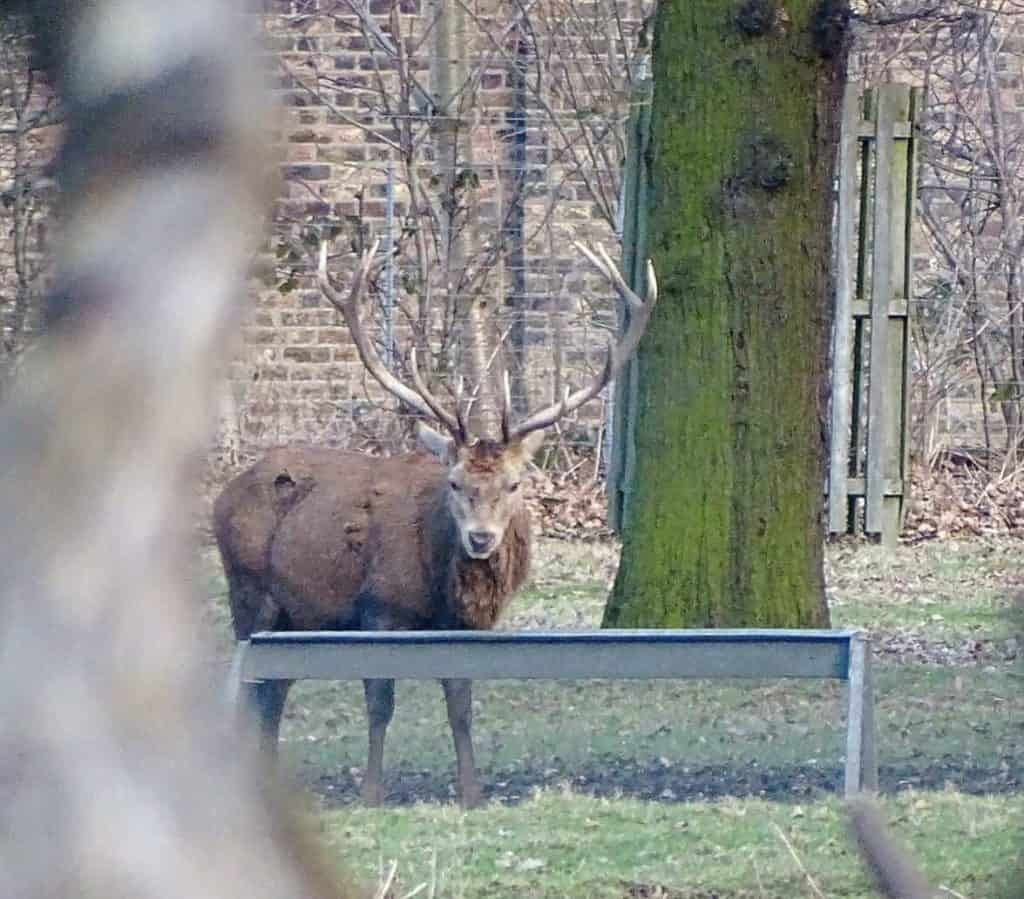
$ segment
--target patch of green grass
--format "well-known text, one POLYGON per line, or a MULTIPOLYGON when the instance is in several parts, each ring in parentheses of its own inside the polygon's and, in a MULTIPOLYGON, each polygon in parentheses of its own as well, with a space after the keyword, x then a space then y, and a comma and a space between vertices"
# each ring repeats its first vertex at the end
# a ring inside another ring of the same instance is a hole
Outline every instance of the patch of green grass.
MULTIPOLYGON (((400 896, 421 884, 436 884, 436 896, 444 899, 583 897, 595 899, 641 895, 684 897, 776 897, 780 899, 815 895, 807 876, 826 897, 867 899, 874 896, 846 830, 842 806, 832 799, 797 807, 755 800, 668 804, 595 799, 553 789, 515 807, 493 806, 465 813, 452 806, 418 805, 401 809, 370 810, 356 807, 323 812, 321 825, 328 845, 360 878, 373 883, 394 859, 398 874, 394 896, 400 896)), ((975 797, 952 793, 908 793, 881 803, 895 832, 910 847, 933 882, 972 899, 1010 894, 1009 871, 1020 862, 1024 797, 975 797)))
MULTIPOLYGON (((562 778, 610 766, 662 767, 680 778, 699 766, 722 766, 741 773, 753 764, 765 769, 819 768, 837 773, 844 750, 844 717, 841 688, 835 683, 698 681, 475 683, 474 731, 479 764, 486 782, 491 784, 531 772, 562 778)), ((989 789, 1003 770, 1024 768, 1024 692, 1011 672, 1004 670, 882 667, 876 676, 878 751, 889 788, 903 781, 941 785, 947 780, 969 789, 989 789)), ((283 727, 284 756, 308 777, 364 765, 365 725, 361 687, 357 684, 308 683, 296 687, 283 727)), ((388 735, 387 762, 390 771, 448 776, 452 763, 451 743, 440 689, 432 683, 403 682, 398 685, 396 714, 388 735)))
MULTIPOLYGON (((838 770, 843 752, 843 697, 840 685, 830 682, 646 681, 542 682, 481 682, 475 685, 475 735, 484 782, 492 784, 532 771, 559 779, 580 771, 627 765, 681 768, 712 765, 777 767, 816 766, 838 770)), ((976 780, 1003 767, 1024 768, 1024 695, 1020 674, 1007 665, 882 665, 875 667, 879 756, 898 781, 928 771, 922 782, 941 784, 946 777, 962 787, 983 788, 976 780)), ((899 621, 933 637, 929 596, 945 593, 951 598, 941 607, 948 623, 980 614, 977 590, 1011 588, 1019 579, 1013 552, 1019 544, 993 539, 964 543, 924 544, 888 553, 875 546, 840 544, 829 548, 829 574, 837 623, 879 626, 878 622, 899 621)), ((513 601, 505 626, 518 628, 596 626, 615 568, 614 546, 540 541, 534 575, 527 590, 513 601)), ((361 686, 357 683, 307 682, 294 688, 283 727, 283 756, 309 780, 365 764, 365 724, 361 686)), ((448 779, 453 753, 440 689, 434 683, 400 682, 396 714, 387 741, 387 767, 397 777, 410 771, 448 779)), ((204 556, 197 578, 211 600, 205 611, 223 659, 231 645, 223 576, 214 550, 204 556)))
MULTIPOLYGON (((654 897, 685 899, 812 896, 813 890, 774 828, 778 824, 826 897, 873 896, 849 845, 838 803, 813 793, 778 803, 755 799, 678 803, 593 798, 550 787, 529 798, 534 784, 556 784, 582 771, 633 781, 663 770, 684 779, 703 765, 744 773, 759 768, 827 768, 837 777, 844 752, 841 685, 829 682, 589 682, 491 682, 475 684, 475 734, 482 779, 488 788, 519 781, 525 802, 463 813, 450 804, 426 804, 370 810, 351 804, 323 811, 323 829, 331 845, 367 879, 376 879, 377 866, 397 859, 402 886, 395 897, 429 880, 435 863, 440 897, 654 897)), ((970 656, 931 654, 927 665, 897 665, 887 656, 875 667, 879 756, 889 788, 918 780, 938 785, 939 792, 902 792, 882 800, 890 818, 936 881, 971 899, 1001 896, 999 879, 1022 844, 1018 825, 1024 798, 1005 787, 1024 766, 1024 691, 1019 663, 966 664, 970 656), (940 789, 946 778, 960 789, 985 790, 997 781, 1002 794, 974 797, 940 789)), ((1004 641, 1022 633, 1016 594, 1024 585, 1019 542, 994 538, 885 549, 841 542, 828 548, 827 578, 835 626, 865 626, 878 636, 897 634, 942 648, 971 640, 1004 641)), ((351 779, 365 764, 366 734, 360 684, 307 682, 294 689, 283 726, 283 759, 307 781, 351 779)), ((508 610, 504 628, 598 627, 617 559, 615 546, 539 541, 533 579, 508 610)), ((441 692, 433 683, 402 682, 387 745, 386 769, 393 785, 409 779, 450 784, 453 756, 441 692)), ((232 647, 224 584, 215 551, 202 558, 197 581, 210 599, 203 610, 223 661, 232 647)))
POLYGON ((971 639, 1004 640, 1020 631, 1020 622, 1013 614, 1018 605, 1017 597, 1024 588, 1024 568, 1020 566, 1021 542, 1010 538, 981 538, 926 543, 892 549, 859 543, 839 543, 829 546, 826 558, 826 576, 830 609, 836 626, 861 626, 876 632, 904 629, 932 641, 953 641, 971 639))

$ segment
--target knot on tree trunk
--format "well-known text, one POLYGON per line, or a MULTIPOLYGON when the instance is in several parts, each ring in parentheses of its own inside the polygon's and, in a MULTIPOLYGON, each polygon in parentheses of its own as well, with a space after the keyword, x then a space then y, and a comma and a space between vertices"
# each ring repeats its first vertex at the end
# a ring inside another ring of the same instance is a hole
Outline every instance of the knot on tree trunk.
POLYGON ((812 16, 812 38, 815 48, 822 58, 831 59, 842 55, 846 46, 851 14, 848 0, 819 0, 812 16))
POLYGON ((771 31, 775 24, 779 13, 779 0, 743 0, 736 12, 735 21, 736 27, 744 34, 751 37, 762 36, 771 31))

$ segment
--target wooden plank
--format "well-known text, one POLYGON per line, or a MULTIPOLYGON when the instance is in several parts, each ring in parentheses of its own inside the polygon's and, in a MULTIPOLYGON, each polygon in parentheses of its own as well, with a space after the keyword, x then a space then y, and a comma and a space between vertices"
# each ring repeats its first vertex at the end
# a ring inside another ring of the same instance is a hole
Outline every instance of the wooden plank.
MULTIPOLYGON (((890 318, 906 318, 909 313, 909 305, 907 299, 897 298, 890 301, 888 313, 890 318)), ((869 318, 871 314, 871 307, 869 301, 859 300, 853 300, 850 305, 850 313, 853 318, 869 318)))
POLYGON ((834 534, 848 531, 846 481, 850 472, 851 418, 853 414, 852 354, 854 349, 851 310, 853 300, 855 261, 855 233, 857 209, 857 183, 856 172, 859 147, 858 128, 861 110, 861 93, 856 85, 848 84, 844 93, 839 169, 835 306, 833 316, 831 416, 828 510, 828 532, 834 534))
MULTIPOLYGON (((904 475, 902 462, 904 454, 907 353, 907 322, 903 319, 887 316, 886 331, 888 368, 885 373, 886 413, 888 420, 885 427, 888 436, 883 463, 884 477, 902 479, 904 475)), ((890 297, 906 302, 910 261, 908 242, 909 237, 910 213, 907 203, 910 172, 909 156, 910 144, 908 140, 894 141, 891 172, 892 181, 889 230, 890 258, 890 297)), ((882 541, 889 546, 895 545, 899 536, 903 497, 885 494, 883 498, 882 541)), ((909 85, 885 85, 890 101, 889 109, 896 122, 909 123, 911 111, 911 91, 909 85)))
MULTIPOLYGON (((850 472, 856 474, 861 471, 862 449, 862 435, 861 420, 863 412, 863 349, 865 337, 865 327, 863 318, 855 318, 853 332, 851 388, 850 466, 850 472)), ((847 532, 851 534, 857 533, 857 498, 848 495, 847 512, 847 532)))
MULTIPOLYGON (((874 140, 861 140, 860 145, 860 191, 857 216, 858 244, 855 296, 859 299, 864 299, 866 295, 867 275, 867 246, 871 223, 870 219, 871 177, 874 155, 874 140)), ((864 116, 869 118, 872 131, 875 127, 874 112, 877 102, 874 90, 866 89, 864 93, 862 104, 864 116)))
MULTIPOLYGON (((866 291, 870 188, 873 162, 873 141, 861 140, 859 146, 859 188, 856 217, 857 221, 857 256, 855 286, 855 305, 863 301, 866 291)), ((865 399, 863 395, 863 378, 864 349, 866 328, 863 318, 854 318, 851 420, 851 473, 857 474, 862 471, 861 465, 866 453, 863 443, 861 421, 865 411, 865 399)), ((869 118, 873 136, 874 130, 873 110, 874 106, 874 91, 864 90, 862 115, 869 118)), ((855 533, 857 524, 857 498, 849 497, 848 502, 848 532, 855 533)))
POLYGON ((898 95, 890 84, 877 89, 875 106, 876 124, 874 187, 872 210, 871 325, 867 450, 866 471, 867 487, 865 517, 865 533, 881 535, 884 521, 884 500, 883 481, 886 476, 885 462, 891 442, 889 406, 890 402, 888 376, 889 366, 888 309, 892 296, 892 270, 891 221, 893 203, 892 188, 893 154, 894 150, 893 129, 898 107, 898 95))
MULTIPOLYGON (((852 477, 847 479, 846 489, 849 496, 857 498, 866 496, 866 479, 859 477, 852 477)), ((904 485, 902 479, 889 479, 884 482, 884 495, 889 496, 902 496, 904 485)))
MULTIPOLYGON (((913 132, 913 128, 912 123, 905 121, 894 121, 893 134, 896 139, 907 139, 911 137, 913 132)), ((857 126, 857 134, 859 138, 872 140, 876 138, 875 121, 860 121, 857 126)))
MULTIPOLYGON (((612 428, 607 438, 610 449, 606 474, 607 511, 609 527, 616 533, 620 533, 623 522, 623 495, 625 475, 626 422, 631 412, 628 387, 631 373, 627 365, 613 386, 612 428)), ((629 284, 634 265, 637 203, 637 184, 641 163, 637 139, 637 131, 642 109, 636 101, 638 92, 634 90, 632 107, 626 129, 627 150, 623 168, 622 207, 622 274, 629 284)), ((625 323, 626 309, 623 300, 619 297, 616 301, 616 315, 620 330, 625 323)))
MULTIPOLYGON (((651 120, 653 104, 653 80, 647 79, 643 87, 643 96, 637 134, 639 169, 637 183, 634 244, 630 287, 641 296, 645 296, 647 288, 648 228, 648 217, 650 174, 648 163, 648 152, 651 136, 651 120)), ((640 353, 633 353, 626 368, 626 380, 620 396, 628 401, 622 430, 624 442, 621 493, 622 498, 621 521, 626 522, 630 519, 636 479, 636 421, 639 401, 640 353)))
POLYGON ((302 632, 254 634, 244 653, 241 676, 245 682, 279 679, 340 679, 379 678, 432 679, 444 677, 480 679, 699 678, 847 678, 852 631, 659 630, 566 632, 302 632))
MULTIPOLYGON (((917 138, 917 125, 923 109, 924 88, 916 87, 911 90, 909 116, 908 165, 906 195, 906 232, 904 240, 904 249, 906 254, 904 295, 908 302, 914 297, 914 273, 913 262, 914 240, 913 230, 917 204, 917 187, 919 167, 919 142, 917 138)), ((904 375, 902 435, 903 439, 902 476, 904 484, 902 495, 900 529, 902 529, 909 504, 911 479, 910 444, 911 403, 909 325, 909 320, 905 332, 904 355, 904 375)))
MULTIPOLYGON (((647 147, 649 142, 653 86, 650 78, 641 78, 633 94, 633 104, 627 130, 628 147, 624 168, 623 201, 622 272, 631 289, 643 295, 645 284, 647 186, 649 178, 646 162, 647 147)), ((635 452, 635 414, 639 372, 635 354, 620 374, 613 388, 612 426, 610 437, 611 448, 606 477, 609 526, 618 534, 627 519, 632 492, 635 452)), ((628 309, 620 299, 617 304, 617 313, 621 327, 628 323, 628 309)))

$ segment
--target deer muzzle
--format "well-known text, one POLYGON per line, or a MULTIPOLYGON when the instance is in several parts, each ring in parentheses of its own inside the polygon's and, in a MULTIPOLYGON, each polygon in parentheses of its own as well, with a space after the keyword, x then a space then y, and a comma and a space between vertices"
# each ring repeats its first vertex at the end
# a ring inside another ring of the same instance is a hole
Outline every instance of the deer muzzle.
POLYGON ((493 532, 484 530, 472 530, 465 533, 464 544, 467 553, 470 557, 478 559, 486 559, 493 553, 497 545, 497 537, 493 532))

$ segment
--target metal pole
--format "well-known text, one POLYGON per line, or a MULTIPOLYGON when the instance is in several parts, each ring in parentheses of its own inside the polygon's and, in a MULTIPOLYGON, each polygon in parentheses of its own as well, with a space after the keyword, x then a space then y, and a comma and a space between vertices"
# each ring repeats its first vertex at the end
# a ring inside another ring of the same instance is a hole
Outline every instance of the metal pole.
POLYGON ((870 644, 863 635, 858 634, 851 640, 847 683, 848 695, 847 740, 845 779, 845 794, 848 799, 866 790, 871 791, 877 790, 877 762, 875 754, 873 704, 870 671, 870 644))
POLYGON ((385 286, 382 305, 384 334, 384 361, 387 368, 392 368, 394 361, 394 345, 393 312, 395 299, 394 242, 394 162, 389 158, 387 168, 386 195, 386 230, 384 243, 385 257, 385 286))

